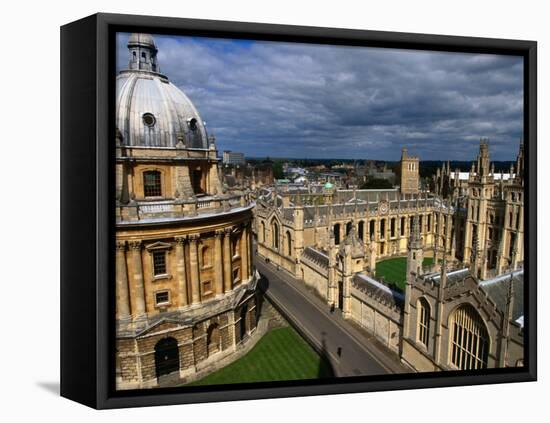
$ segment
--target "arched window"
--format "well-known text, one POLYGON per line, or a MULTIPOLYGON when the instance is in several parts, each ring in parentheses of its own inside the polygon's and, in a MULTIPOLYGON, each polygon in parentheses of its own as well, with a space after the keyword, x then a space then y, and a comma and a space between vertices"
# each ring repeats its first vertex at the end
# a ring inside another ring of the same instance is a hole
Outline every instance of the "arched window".
POLYGON ((401 217, 400 232, 401 236, 404 236, 405 234, 405 230, 406 222, 405 217, 401 217))
POLYGON ((202 260, 202 267, 208 267, 212 265, 212 252, 210 248, 206 246, 202 248, 201 258, 202 260))
POLYGON ((384 219, 382 219, 380 220, 379 231, 380 229, 379 233, 380 239, 384 239, 385 237, 385 230, 386 230, 385 226, 386 220, 384 219))
POLYGON ((358 235, 359 239, 363 240, 364 242, 364 221, 359 221, 358 226, 358 235))
POLYGON ((396 222, 395 218, 391 218, 390 225, 390 235, 392 238, 395 237, 395 230, 396 222))
POLYGON ((420 298, 417 302, 417 340, 425 346, 428 347, 429 334, 430 326, 430 306, 425 298, 420 298))
POLYGON ((452 365, 462 370, 477 369, 482 369, 487 367, 487 363, 490 343, 488 333, 485 325, 481 317, 475 309, 469 305, 464 305, 457 308, 450 317, 449 326, 451 333, 451 337, 449 338, 450 354, 449 358, 452 365))
POLYGON ((208 356, 212 355, 220 350, 220 337, 219 328, 217 323, 213 323, 208 327, 207 332, 207 342, 208 356))
POLYGON ((334 225, 333 230, 334 235, 335 245, 339 245, 340 241, 340 224, 338 223, 334 225))
POLYGON ((147 171, 143 172, 143 176, 144 196, 147 197, 158 197, 162 196, 161 177, 161 172, 154 170, 152 171, 147 171))
POLYGON ((370 220, 369 225, 369 235, 370 239, 373 239, 375 234, 375 220, 370 220))
POLYGON ((266 229, 265 224, 262 220, 261 225, 261 241, 265 243, 266 241, 266 229))
POLYGON ((279 248, 279 227, 276 221, 273 221, 272 224, 272 247, 276 249, 277 251, 279 248))
POLYGON ((352 226, 352 222, 347 222, 346 225, 346 237, 351 232, 352 226))
POLYGON ((286 235, 287 254, 289 257, 292 256, 292 242, 291 235, 289 231, 288 232, 287 230, 286 235))

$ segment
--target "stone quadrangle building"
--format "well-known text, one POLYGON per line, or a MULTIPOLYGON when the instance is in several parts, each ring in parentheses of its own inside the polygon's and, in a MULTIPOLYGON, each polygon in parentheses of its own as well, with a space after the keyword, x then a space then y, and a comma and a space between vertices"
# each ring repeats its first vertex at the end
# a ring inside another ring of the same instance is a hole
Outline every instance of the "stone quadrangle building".
POLYGON ((523 202, 523 144, 509 174, 496 174, 490 162, 487 140, 482 140, 478 157, 469 173, 451 172, 448 163, 434 177, 435 192, 419 192, 418 158, 411 158, 404 149, 402 156, 404 190, 336 190, 328 183, 322 193, 300 190, 280 192, 275 189, 262 189, 255 211, 255 229, 258 240, 258 253, 267 260, 281 267, 309 286, 330 305, 342 309, 342 314, 374 334, 414 370, 425 371, 512 366, 523 364, 523 255, 524 251, 523 202), (376 277, 376 263, 381 259, 407 255, 407 285, 404 291, 376 277), (423 268, 423 258, 426 253, 433 257, 434 265, 423 268))

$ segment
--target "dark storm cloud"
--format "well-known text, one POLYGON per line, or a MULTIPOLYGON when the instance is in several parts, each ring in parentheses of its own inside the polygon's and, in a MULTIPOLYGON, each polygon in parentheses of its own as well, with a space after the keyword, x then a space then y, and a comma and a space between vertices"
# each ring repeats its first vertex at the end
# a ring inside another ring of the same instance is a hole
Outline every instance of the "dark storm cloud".
MULTIPOLYGON (((521 58, 508 56, 431 52, 282 43, 238 41, 183 37, 156 36, 161 70, 192 99, 211 132, 216 135, 219 149, 241 151, 250 156, 268 156, 343 158, 371 158, 397 160, 403 145, 423 159, 470 160, 474 157, 480 137, 489 137, 492 157, 497 160, 513 160, 523 131, 523 67, 521 58)), ((125 68, 127 60, 126 36, 121 33, 119 37, 118 68, 125 68)))

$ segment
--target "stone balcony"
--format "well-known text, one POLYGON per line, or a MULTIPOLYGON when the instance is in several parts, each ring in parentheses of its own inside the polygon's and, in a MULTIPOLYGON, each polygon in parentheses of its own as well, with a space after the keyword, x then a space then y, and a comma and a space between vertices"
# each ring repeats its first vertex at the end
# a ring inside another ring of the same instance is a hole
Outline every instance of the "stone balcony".
POLYGON ((116 203, 116 219, 117 225, 122 225, 140 223, 145 223, 164 222, 172 220, 191 219, 199 219, 202 217, 210 217, 219 214, 235 212, 253 207, 255 203, 253 202, 248 194, 240 195, 220 195, 212 196, 208 195, 182 200, 167 199, 159 200, 149 200, 133 201, 127 204, 116 203))

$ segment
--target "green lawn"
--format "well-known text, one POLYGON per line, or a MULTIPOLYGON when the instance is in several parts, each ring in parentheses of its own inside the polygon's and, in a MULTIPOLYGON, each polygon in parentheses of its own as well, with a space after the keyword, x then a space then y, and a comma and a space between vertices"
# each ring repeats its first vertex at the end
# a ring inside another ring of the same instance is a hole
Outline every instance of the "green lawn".
POLYGON ((209 375, 202 379, 189 384, 191 386, 238 383, 310 379, 332 377, 333 373, 330 365, 324 360, 290 327, 273 329, 263 336, 249 353, 233 363, 209 375))
MULTIPOLYGON (((384 277, 385 281, 394 283, 404 290, 405 288, 406 271, 407 257, 399 257, 381 261, 376 264, 376 278, 378 279, 384 277)), ((433 257, 426 257, 423 261, 423 266, 430 266, 433 262, 433 257)))

